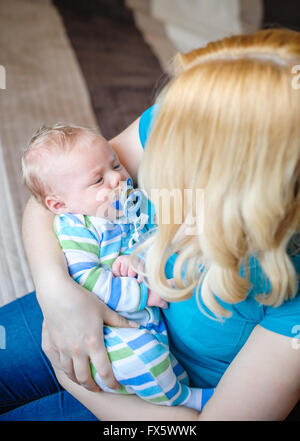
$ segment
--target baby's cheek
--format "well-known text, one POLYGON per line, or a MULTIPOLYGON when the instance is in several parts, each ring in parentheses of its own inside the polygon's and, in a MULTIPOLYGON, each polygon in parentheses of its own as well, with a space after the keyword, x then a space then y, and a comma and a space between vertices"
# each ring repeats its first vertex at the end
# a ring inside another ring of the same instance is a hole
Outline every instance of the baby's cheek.
POLYGON ((95 216, 105 218, 109 220, 114 220, 115 218, 115 209, 112 205, 111 201, 110 200, 110 191, 102 190, 98 190, 95 194, 93 204, 95 208, 95 216))

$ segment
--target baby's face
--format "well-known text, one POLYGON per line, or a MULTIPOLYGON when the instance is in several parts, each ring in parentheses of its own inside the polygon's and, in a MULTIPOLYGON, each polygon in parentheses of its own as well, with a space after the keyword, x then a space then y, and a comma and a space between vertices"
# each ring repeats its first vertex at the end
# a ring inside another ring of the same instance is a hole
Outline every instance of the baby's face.
POLYGON ((91 216, 108 217, 108 210, 111 210, 111 203, 110 198, 111 194, 119 185, 122 181, 126 181, 130 177, 127 171, 120 162, 117 155, 106 140, 102 136, 98 135, 92 136, 89 140, 87 146, 87 139, 80 143, 80 137, 85 135, 80 135, 79 139, 72 151, 60 159, 59 159, 54 173, 55 185, 57 192, 65 204, 59 211, 73 213, 90 215, 91 216))

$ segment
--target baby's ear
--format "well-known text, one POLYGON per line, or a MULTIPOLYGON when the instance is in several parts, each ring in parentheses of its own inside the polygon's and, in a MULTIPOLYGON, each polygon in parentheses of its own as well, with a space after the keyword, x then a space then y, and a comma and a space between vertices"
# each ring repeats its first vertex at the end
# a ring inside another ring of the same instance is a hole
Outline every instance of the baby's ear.
POLYGON ((66 204, 59 198, 54 195, 50 195, 52 196, 46 196, 45 201, 44 199, 45 204, 52 213, 59 214, 66 212, 66 204))

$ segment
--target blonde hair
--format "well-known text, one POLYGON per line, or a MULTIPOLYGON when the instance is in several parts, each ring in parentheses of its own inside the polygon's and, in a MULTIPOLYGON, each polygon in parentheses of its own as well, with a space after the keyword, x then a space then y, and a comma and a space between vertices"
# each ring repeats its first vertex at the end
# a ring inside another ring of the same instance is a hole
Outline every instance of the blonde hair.
MULTIPOLYGON (((51 173, 56 160, 62 155, 69 153, 75 146, 80 136, 85 134, 87 146, 90 138, 98 135, 94 129, 87 128, 75 125, 63 125, 58 123, 52 126, 43 126, 35 132, 29 141, 23 152, 22 159, 22 172, 24 183, 38 201, 46 206, 44 201, 46 196, 55 191, 51 178, 51 173)), ((83 138, 79 141, 83 142, 83 138)))
POLYGON ((267 29, 254 34, 229 37, 175 58, 175 75, 158 99, 158 109, 139 172, 139 183, 150 196, 152 189, 204 189, 204 222, 198 235, 174 242, 174 238, 180 226, 172 218, 170 224, 164 224, 158 215, 158 232, 143 246, 147 247, 145 274, 149 283, 166 301, 179 301, 190 297, 197 286, 205 305, 217 316, 229 316, 230 312, 222 307, 217 299, 233 304, 244 300, 249 292, 249 262, 251 256, 256 256, 270 282, 271 292, 256 297, 260 303, 277 307, 297 293, 297 274, 287 252, 287 246, 300 224, 300 96, 293 84, 293 66, 300 64, 300 33, 283 29, 267 29), (165 264, 170 255, 177 250, 179 255, 174 268, 176 289, 169 287, 164 272, 165 264), (245 270, 245 277, 240 273, 242 266, 245 270), (186 276, 181 277, 184 265, 186 276))

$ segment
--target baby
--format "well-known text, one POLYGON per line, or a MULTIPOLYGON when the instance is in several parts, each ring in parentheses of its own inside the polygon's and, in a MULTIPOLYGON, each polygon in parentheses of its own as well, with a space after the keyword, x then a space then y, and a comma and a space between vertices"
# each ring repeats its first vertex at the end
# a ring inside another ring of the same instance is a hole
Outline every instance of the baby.
MULTIPOLYGON (((106 139, 86 127, 56 125, 52 127, 43 127, 33 135, 23 155, 22 168, 25 183, 37 200, 55 214, 54 228, 67 261, 70 275, 81 285, 95 294, 110 307, 129 319, 140 323, 140 329, 115 328, 104 325, 104 339, 115 377, 122 386, 119 393, 133 393, 153 403, 169 405, 184 405, 200 410, 211 394, 198 389, 189 387, 187 374, 179 363, 169 351, 168 337, 163 317, 158 307, 166 308, 167 304, 152 290, 146 286, 129 264, 130 247, 137 239, 137 225, 141 220, 141 211, 138 216, 126 219, 115 196, 124 190, 129 194, 133 191, 131 178, 106 139)), ((107 388, 91 363, 92 376, 102 389, 112 392, 117 392, 107 388)), ((144 222, 139 227, 139 235, 149 232, 149 226, 144 222)))

